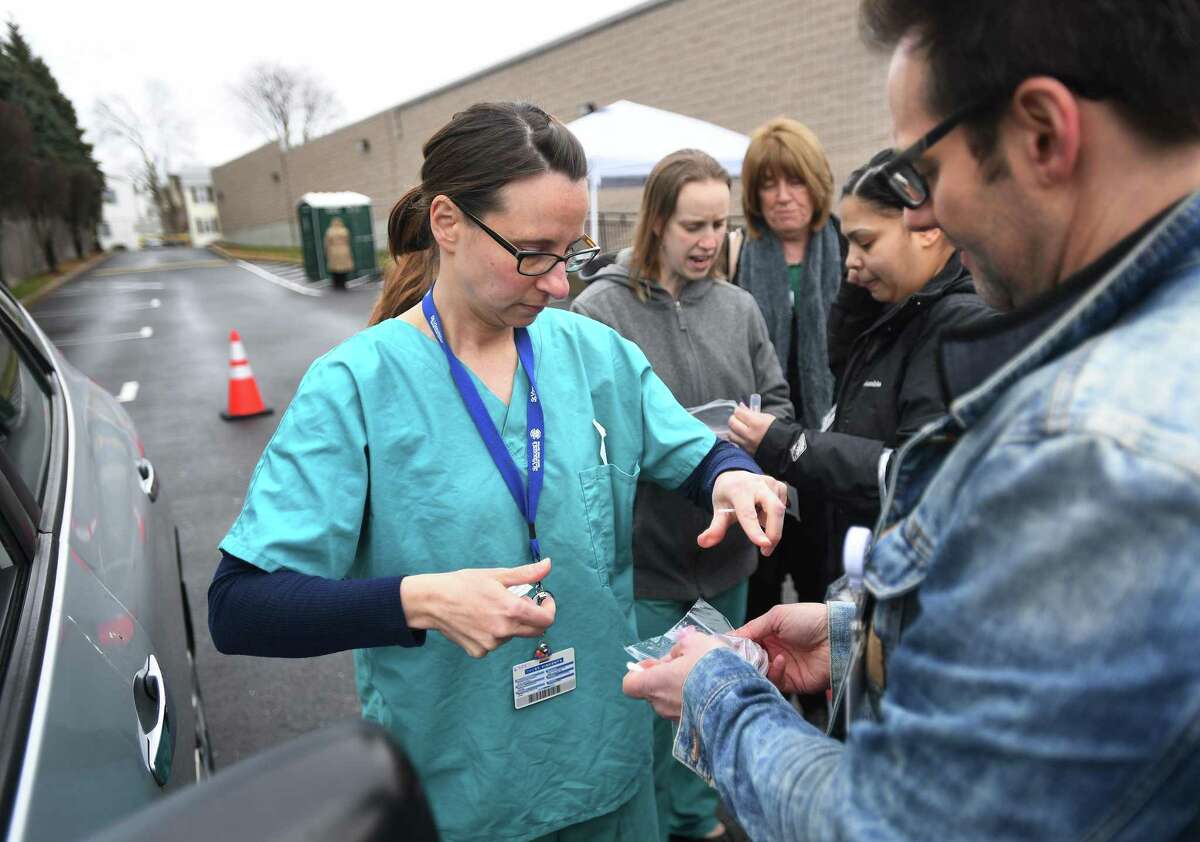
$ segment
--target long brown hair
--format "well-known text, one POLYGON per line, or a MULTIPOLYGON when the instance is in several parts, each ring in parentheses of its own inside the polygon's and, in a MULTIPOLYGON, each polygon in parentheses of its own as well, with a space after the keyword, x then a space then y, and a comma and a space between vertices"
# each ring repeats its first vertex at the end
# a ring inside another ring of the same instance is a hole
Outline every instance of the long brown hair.
POLYGON ((421 183, 406 192, 391 210, 388 222, 389 250, 395 262, 370 318, 371 326, 413 308, 432 284, 437 272, 438 257, 429 219, 431 201, 440 194, 450 197, 458 206, 480 217, 500 207, 499 190, 513 181, 550 171, 578 180, 587 176, 586 156, 576 137, 560 122, 532 104, 499 102, 476 104, 457 114, 428 140, 424 146, 421 183))
POLYGON ((658 162, 650 173, 643 192, 638 220, 633 239, 630 276, 638 295, 643 301, 649 299, 643 285, 637 282, 657 279, 660 269, 660 247, 662 239, 662 230, 674 212, 680 192, 685 185, 692 182, 715 180, 731 187, 731 178, 722 165, 705 152, 695 149, 683 149, 668 155, 658 162))

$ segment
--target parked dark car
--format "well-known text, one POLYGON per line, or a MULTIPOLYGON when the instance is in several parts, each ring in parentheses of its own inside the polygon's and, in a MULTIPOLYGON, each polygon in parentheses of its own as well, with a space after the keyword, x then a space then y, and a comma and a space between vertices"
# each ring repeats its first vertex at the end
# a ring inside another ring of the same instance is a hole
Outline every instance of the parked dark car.
POLYGON ((68 840, 89 836, 209 774, 211 755, 193 659, 193 632, 181 575, 178 536, 171 523, 158 477, 126 412, 114 398, 71 367, 12 296, 0 284, 0 801, 9 840, 68 840))

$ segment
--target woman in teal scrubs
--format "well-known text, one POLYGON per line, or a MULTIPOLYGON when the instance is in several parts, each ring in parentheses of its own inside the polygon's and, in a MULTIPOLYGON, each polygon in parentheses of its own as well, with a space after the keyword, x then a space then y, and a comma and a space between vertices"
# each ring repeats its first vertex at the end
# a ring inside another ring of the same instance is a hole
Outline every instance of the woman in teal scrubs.
POLYGON ((596 251, 581 233, 587 206, 585 154, 567 129, 532 105, 480 104, 458 114, 425 145, 421 184, 400 199, 389 220, 389 240, 398 264, 368 328, 313 363, 254 473, 243 510, 220 546, 225 555, 210 592, 210 628, 221 651, 299 657, 354 647, 363 715, 391 729, 417 766, 443 838, 449 840, 656 839, 649 713, 621 695, 626 643, 636 639, 632 596, 631 519, 638 478, 710 500, 718 512, 698 540, 705 547, 719 542, 735 518, 753 542, 769 552, 779 538, 783 509, 780 484, 753 472, 748 457, 715 437, 676 403, 637 348, 597 322, 546 306, 567 293, 566 268, 576 268, 596 251))

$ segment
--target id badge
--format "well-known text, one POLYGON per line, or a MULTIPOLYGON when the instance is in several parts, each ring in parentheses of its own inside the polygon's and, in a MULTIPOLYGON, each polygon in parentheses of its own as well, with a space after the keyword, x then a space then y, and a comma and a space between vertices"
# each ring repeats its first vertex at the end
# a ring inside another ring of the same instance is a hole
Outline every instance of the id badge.
POLYGON ((518 710, 574 690, 576 686, 576 675, 575 654, 573 647, 553 652, 549 658, 542 660, 535 659, 515 665, 512 669, 514 708, 518 710))

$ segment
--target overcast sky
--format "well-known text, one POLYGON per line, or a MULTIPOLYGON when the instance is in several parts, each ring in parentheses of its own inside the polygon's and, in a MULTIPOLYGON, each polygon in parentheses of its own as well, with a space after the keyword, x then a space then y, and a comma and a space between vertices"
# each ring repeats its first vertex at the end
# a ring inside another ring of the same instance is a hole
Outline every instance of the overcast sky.
MULTIPOLYGON (((336 92, 344 110, 334 126, 344 125, 639 4, 641 0, 514 0, 502 3, 468 0, 315 3, 212 0, 201 2, 84 2, 73 0, 0 0, 0 21, 15 20, 36 53, 44 59, 78 112, 81 124, 90 129, 96 99, 120 95, 139 108, 146 95, 146 82, 160 79, 170 91, 179 113, 191 121, 192 149, 175 164, 217 165, 258 147, 264 140, 241 116, 229 90, 253 64, 268 60, 309 68, 336 92)), ((108 171, 125 169, 124 152, 102 143, 96 154, 108 171)))

